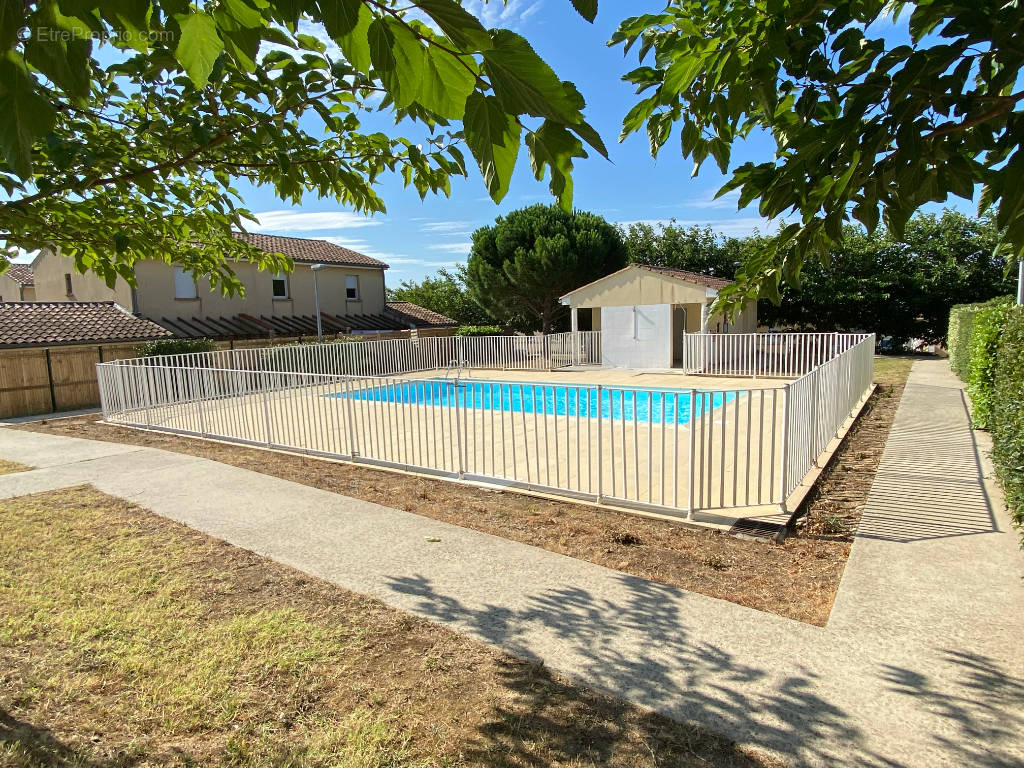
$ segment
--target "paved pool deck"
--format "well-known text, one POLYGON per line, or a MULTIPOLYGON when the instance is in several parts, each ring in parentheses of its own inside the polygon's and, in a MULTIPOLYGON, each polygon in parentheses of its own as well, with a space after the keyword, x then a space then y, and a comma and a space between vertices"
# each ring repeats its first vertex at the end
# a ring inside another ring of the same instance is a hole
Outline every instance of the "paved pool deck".
POLYGON ((1007 766, 1024 764, 1024 661, 1017 649, 1024 632, 1024 561, 985 456, 985 436, 970 432, 963 391, 943 361, 914 363, 828 626, 816 627, 642 579, 493 536, 191 456, 144 448, 0 429, 0 456, 39 468, 0 477, 0 498, 86 483, 218 537, 432 620, 518 655, 537 659, 577 680, 678 719, 700 723, 737 741, 779 754, 793 765, 1007 766))

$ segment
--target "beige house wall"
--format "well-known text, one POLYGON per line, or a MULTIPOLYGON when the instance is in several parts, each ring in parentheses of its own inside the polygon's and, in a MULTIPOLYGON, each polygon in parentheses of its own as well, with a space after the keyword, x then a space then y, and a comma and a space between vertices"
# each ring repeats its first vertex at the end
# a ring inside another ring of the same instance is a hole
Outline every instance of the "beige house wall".
MULTIPOLYGON (((208 280, 198 280, 196 299, 175 299, 173 266, 160 262, 141 262, 135 266, 138 286, 138 313, 152 317, 226 316, 242 313, 253 315, 314 315, 315 311, 313 273, 309 264, 296 264, 288 276, 288 299, 273 299, 272 283, 273 276, 252 264, 241 263, 234 266, 236 275, 245 287, 245 297, 223 295, 219 289, 212 291, 208 280)), ((327 265, 318 272, 317 281, 321 311, 331 314, 380 314, 385 306, 384 273, 382 269, 327 265), (346 300, 346 278, 349 274, 358 277, 360 300, 346 300)))
POLYGON ((23 285, 10 278, 8 274, 5 273, 0 276, 0 301, 9 302, 19 302, 23 301, 28 302, 35 301, 35 290, 33 285, 23 285))
MULTIPOLYGON (((668 305, 679 305, 686 309, 685 332, 690 333, 701 332, 701 305, 712 303, 717 295, 715 290, 636 267, 630 266, 571 292, 566 297, 571 308, 593 308, 594 330, 601 329, 600 307, 668 305)), ((751 302, 739 314, 734 321, 729 323, 729 333, 755 333, 757 326, 757 311, 756 302, 751 302)), ((725 318, 718 313, 708 317, 708 331, 721 333, 725 327, 725 318)))
POLYGON ((703 303, 707 296, 707 289, 702 286, 686 283, 635 267, 628 267, 566 295, 570 307, 635 306, 646 305, 703 303))
MULTIPOLYGON (((273 275, 245 262, 234 265, 235 273, 245 287, 245 296, 223 296, 219 289, 211 292, 209 280, 199 279, 195 299, 175 299, 174 267, 163 262, 143 261, 136 264, 135 271, 138 286, 134 303, 131 287, 121 279, 112 290, 97 276, 91 273, 79 274, 71 261, 50 250, 42 250, 33 263, 37 301, 114 301, 126 309, 151 317, 227 316, 242 313, 254 315, 311 315, 315 313, 313 274, 309 264, 295 264, 293 272, 287 275, 289 294, 288 299, 274 299, 272 293, 273 275), (66 292, 65 274, 71 274, 72 294, 66 292)), ((317 276, 321 311, 332 314, 380 314, 385 308, 384 269, 326 265, 317 276), (359 282, 359 301, 346 300, 346 278, 349 274, 356 276, 359 282)))
POLYGON ((36 300, 43 302, 65 302, 114 301, 131 312, 132 306, 131 287, 122 280, 118 281, 113 289, 109 288, 104 281, 93 273, 81 274, 77 272, 71 259, 60 256, 58 252, 43 248, 32 263, 36 300), (71 276, 71 293, 67 291, 66 274, 71 276))
MULTIPOLYGON (((757 319, 756 302, 750 302, 728 325, 728 333, 754 333, 757 329, 757 319)), ((708 331, 713 332, 722 332, 725 327, 726 317, 719 312, 708 316, 708 331)), ((699 307, 697 328, 692 330, 689 316, 688 314, 687 332, 699 331, 699 307)))

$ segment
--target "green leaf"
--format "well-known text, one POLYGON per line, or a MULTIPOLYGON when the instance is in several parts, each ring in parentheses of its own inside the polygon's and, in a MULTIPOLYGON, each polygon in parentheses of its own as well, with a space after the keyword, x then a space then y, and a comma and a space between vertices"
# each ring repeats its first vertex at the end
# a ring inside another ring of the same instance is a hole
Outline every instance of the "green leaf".
POLYGON ((151 30, 152 6, 150 0, 106 0, 102 3, 86 0, 85 2, 75 3, 78 7, 75 13, 67 13, 80 18, 93 16, 93 7, 99 5, 99 13, 117 30, 127 33, 121 37, 129 46, 143 53, 150 49, 148 34, 151 30))
POLYGON ((423 77, 425 52, 417 37, 406 25, 388 18, 377 18, 370 24, 368 32, 371 62, 397 108, 402 109, 408 108, 416 99, 423 77))
POLYGON ((395 61, 395 66, 391 78, 384 80, 398 108, 405 108, 415 101, 424 77, 426 52, 420 41, 409 27, 392 19, 385 20, 392 32, 393 46, 392 51, 395 61))
POLYGON ((0 147, 3 151, 5 160, 10 169, 21 179, 26 180, 32 176, 32 145, 54 127, 55 113, 49 102, 35 91, 34 83, 23 64, 15 58, 13 53, 9 52, 0 62, 0 147))
POLYGON ((349 62, 360 72, 368 73, 371 65, 371 56, 369 38, 369 29, 374 18, 368 7, 360 1, 358 5, 356 22, 349 31, 334 38, 349 62))
POLYGON ((25 57, 27 61, 65 91, 80 105, 88 95, 90 70, 88 61, 91 50, 91 41, 76 39, 65 42, 56 35, 52 37, 34 36, 24 44, 25 57))
POLYGON ((554 72, 537 54, 524 38, 508 30, 496 30, 492 35, 494 46, 491 50, 483 52, 484 67, 494 89, 495 94, 507 112, 514 114, 525 114, 552 119, 567 123, 578 123, 582 118, 575 101, 554 72))
POLYGON ((0 7, 0 49, 5 51, 14 45, 17 39, 19 29, 24 25, 24 5, 20 2, 1 2, 0 7))
POLYGON ((392 31, 384 19, 375 18, 369 26, 368 33, 369 52, 371 64, 381 78, 389 78, 396 68, 396 60, 393 52, 394 38, 392 31))
POLYGON ((353 32, 359 24, 360 10, 366 7, 362 0, 320 0, 319 5, 321 18, 328 33, 335 41, 353 32))
POLYGON ((572 4, 579 14, 585 18, 589 22, 593 22, 596 16, 598 8, 598 0, 571 0, 572 4))
MULTIPOLYGON (((260 47, 264 38, 262 29, 239 27, 230 31, 222 31, 225 51, 248 72, 255 72, 257 58, 260 47)), ((223 71, 223 57, 218 57, 218 61, 222 63, 219 67, 216 63, 210 79, 214 81, 218 80, 223 71)))
POLYGON ((537 131, 528 133, 525 142, 530 152, 531 164, 535 177, 538 181, 544 178, 545 166, 550 166, 551 178, 549 189, 558 199, 563 210, 572 211, 573 185, 571 176, 574 157, 587 157, 581 142, 561 125, 546 120, 537 131))
POLYGON ((518 153, 521 128, 513 116, 506 113, 502 105, 495 97, 473 92, 468 98, 463 122, 466 141, 479 166, 492 200, 499 203, 507 193, 518 153))
POLYGON ((195 13, 186 15, 179 15, 175 17, 181 29, 181 33, 175 53, 176 58, 197 88, 203 88, 207 83, 217 57, 225 46, 218 34, 215 20, 207 13, 195 13))
POLYGON ((244 2, 244 0, 222 0, 223 5, 231 17, 244 27, 251 28, 257 28, 265 25, 265 19, 261 13, 244 2))
POLYGON ((443 117, 450 119, 461 119, 465 113, 466 98, 475 90, 476 78, 467 66, 449 53, 430 46, 426 52, 422 79, 416 100, 419 104, 443 117))
POLYGON ((704 65, 704 57, 694 54, 688 54, 676 60, 666 71, 662 87, 667 91, 674 94, 686 90, 694 82, 704 65))
POLYGON ((581 121, 580 123, 568 126, 569 128, 598 152, 606 159, 609 159, 609 155, 603 140, 596 130, 586 121, 581 121))
POLYGON ((445 35, 459 46, 468 50, 482 51, 492 47, 491 39, 486 29, 477 18, 466 11, 454 0, 417 0, 416 5, 433 20, 445 35))

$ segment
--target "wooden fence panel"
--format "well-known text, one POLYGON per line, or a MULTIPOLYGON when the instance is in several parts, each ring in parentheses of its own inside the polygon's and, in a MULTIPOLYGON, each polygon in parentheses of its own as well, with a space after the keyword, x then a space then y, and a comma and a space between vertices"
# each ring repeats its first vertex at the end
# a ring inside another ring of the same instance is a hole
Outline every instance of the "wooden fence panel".
POLYGON ((51 398, 47 370, 45 349, 30 349, 26 350, 8 350, 0 353, 0 418, 35 413, 45 413, 51 410, 51 398))
POLYGON ((95 365, 102 360, 107 361, 138 356, 137 344, 107 344, 105 345, 61 346, 46 348, 0 350, 0 418, 5 418, 95 407, 100 404, 95 365))

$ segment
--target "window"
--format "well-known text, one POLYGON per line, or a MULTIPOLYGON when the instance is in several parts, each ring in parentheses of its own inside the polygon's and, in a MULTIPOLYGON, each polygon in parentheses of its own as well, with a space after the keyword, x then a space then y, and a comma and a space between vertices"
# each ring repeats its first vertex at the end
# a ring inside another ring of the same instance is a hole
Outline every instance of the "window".
POLYGON ((346 299, 349 300, 355 301, 359 300, 359 287, 358 276, 354 275, 346 275, 346 299))
POLYGON ((71 273, 65 273, 64 277, 65 281, 66 294, 69 296, 73 295, 72 278, 71 273))
POLYGON ((182 266, 173 266, 174 278, 174 295, 175 299, 197 299, 197 290, 196 283, 191 273, 187 272, 182 266))
POLYGON ((272 295, 274 299, 285 299, 289 298, 288 289, 288 283, 287 276, 282 275, 272 277, 272 295))

